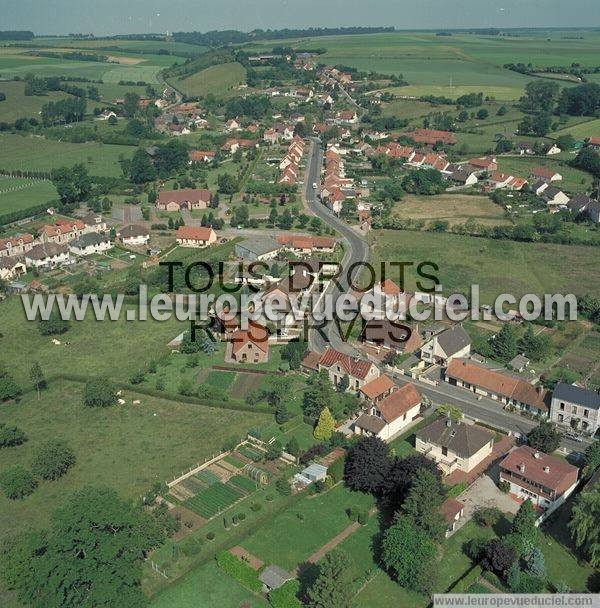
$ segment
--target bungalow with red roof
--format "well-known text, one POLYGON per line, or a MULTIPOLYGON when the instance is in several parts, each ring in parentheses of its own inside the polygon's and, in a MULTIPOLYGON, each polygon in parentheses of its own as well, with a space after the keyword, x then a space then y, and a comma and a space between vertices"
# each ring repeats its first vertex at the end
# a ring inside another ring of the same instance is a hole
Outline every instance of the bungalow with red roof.
POLYGON ((163 211, 178 211, 183 209, 194 210, 201 210, 205 209, 210 205, 212 197, 211 192, 206 189, 195 189, 188 188, 176 190, 163 191, 158 194, 156 202, 157 209, 163 211))
POLYGON ((592 148, 598 150, 600 150, 600 137, 590 137, 586 139, 586 141, 587 145, 592 148))
POLYGON ((493 399, 503 404, 518 408, 542 416, 547 416, 549 412, 549 406, 547 402, 548 393, 544 389, 536 387, 520 378, 487 368, 465 359, 456 358, 451 360, 444 373, 446 382, 470 391, 478 395, 493 399))
POLYGON ((213 161, 216 155, 215 151, 197 150, 193 150, 189 152, 188 157, 189 164, 202 163, 207 163, 213 161))
POLYGON ((540 166, 541 167, 536 167, 531 170, 530 175, 533 179, 548 181, 560 181, 563 179, 561 174, 548 167, 540 166))
POLYGON ((276 241, 286 249, 300 255, 308 255, 315 251, 322 252, 333 252, 337 243, 336 239, 332 237, 321 237, 309 235, 279 234, 276 241))
POLYGON ((540 519, 545 519, 571 495, 577 486, 578 481, 579 469, 560 458, 555 457, 536 450, 529 446, 520 446, 509 453, 500 464, 500 480, 506 482, 510 485, 510 492, 520 500, 531 500, 533 505, 544 511, 540 519))
POLYGON ((439 511, 446 525, 445 537, 447 538, 453 534, 457 529, 458 524, 464 515, 465 505, 454 498, 448 497, 442 504, 439 511))
POLYGON ((202 248, 207 247, 217 242, 217 236, 214 230, 210 227, 179 226, 176 236, 176 241, 181 247, 196 248, 202 248))
POLYGON ((490 172, 498 170, 498 164, 496 158, 488 156, 484 157, 473 158, 468 161, 468 164, 473 167, 478 171, 485 171, 490 172))
POLYGON ((376 378, 380 375, 379 369, 374 364, 367 360, 353 357, 329 347, 324 352, 319 360, 318 367, 319 371, 325 370, 329 373, 330 380, 334 386, 338 386, 344 377, 348 376, 349 382, 348 391, 358 392, 362 386, 376 378))
POLYGON ((385 441, 389 440, 419 416, 422 402, 422 397, 413 384, 406 383, 370 406, 352 425, 354 433, 360 435, 375 436, 385 441))
POLYGON ((268 361, 269 355, 268 330, 265 327, 253 322, 249 322, 247 329, 239 329, 231 333, 229 339, 226 350, 225 361, 237 363, 251 363, 256 364, 268 361))
POLYGON ((359 391, 359 396, 370 404, 376 404, 384 398, 388 396, 391 392, 397 388, 396 383, 387 374, 383 374, 373 380, 362 386, 359 391))

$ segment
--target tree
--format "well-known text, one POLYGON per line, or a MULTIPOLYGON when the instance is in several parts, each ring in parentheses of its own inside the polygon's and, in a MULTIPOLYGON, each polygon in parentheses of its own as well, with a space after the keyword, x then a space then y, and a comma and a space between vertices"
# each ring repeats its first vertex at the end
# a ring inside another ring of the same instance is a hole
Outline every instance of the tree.
POLYGON ((600 567, 600 486, 595 486, 589 491, 580 494, 575 501, 572 511, 572 518, 568 525, 570 533, 577 547, 583 549, 591 565, 596 568, 600 567))
POLYGON ((426 532, 415 525, 411 519, 404 515, 397 515, 392 526, 384 532, 382 546, 382 559, 386 568, 391 571, 400 585, 419 592, 429 592, 433 585, 433 564, 436 553, 436 546, 426 532))
POLYGON ((596 470, 600 467, 600 440, 595 440, 585 449, 584 456, 584 461, 586 469, 586 473, 588 477, 591 477, 596 470))
POLYGON ((91 192, 92 182, 87 167, 81 163, 68 168, 66 166, 51 170, 51 180, 56 188, 62 205, 68 208, 73 207, 75 203, 85 200, 91 192))
POLYGON ((22 467, 17 465, 4 470, 0 475, 0 486, 6 497, 12 500, 20 500, 33 493, 37 486, 37 482, 33 474, 22 467))
POLYGON ((73 451, 67 444, 59 440, 53 439, 48 441, 36 450, 32 463, 32 468, 33 472, 43 479, 52 481, 62 477, 75 462, 75 455, 73 451))
POLYGON ((445 492, 439 478, 427 469, 421 468, 416 472, 405 500, 402 506, 402 510, 416 525, 422 529, 432 538, 439 541, 443 538, 446 525, 439 510, 445 498, 445 492))
POLYGON ((322 409, 332 403, 334 399, 334 393, 327 370, 322 370, 317 373, 312 375, 308 380, 306 389, 303 396, 302 408, 305 415, 311 418, 317 419, 322 409))
POLYGON ((156 179, 156 170, 148 154, 142 149, 137 149, 132 158, 128 167, 128 175, 132 182, 139 184, 150 182, 156 179))
POLYGON ((354 594, 352 583, 352 565, 350 559, 346 553, 338 549, 334 549, 325 555, 318 565, 318 574, 314 582, 308 590, 307 594, 312 608, 351 608, 354 594))
POLYGON ((40 390, 46 387, 46 381, 42 370, 39 362, 34 362, 30 370, 30 379, 35 387, 37 391, 38 395, 38 401, 40 398, 40 390))
POLYGON ((538 515, 536 513, 531 500, 526 500, 521 505, 513 520, 511 530, 511 534, 519 539, 518 547, 520 548, 520 556, 524 555, 536 546, 539 537, 536 523, 538 515))
POLYGON ((229 195, 234 194, 237 190, 237 181, 235 177, 228 173, 223 174, 219 174, 217 179, 218 187, 219 192, 223 194, 229 195))
POLYGON ((507 362, 514 358, 517 354, 517 340, 514 329, 506 323, 504 323, 499 333, 491 340, 491 345, 494 357, 503 362, 507 362))
POLYGON ((268 445, 267 450, 266 456, 267 460, 275 460, 279 458, 282 454, 283 450, 283 446, 279 440, 276 440, 268 445))
POLYGON ((344 475, 345 482, 351 489, 376 494, 380 493, 391 464, 388 445, 377 437, 362 437, 350 450, 346 459, 344 475))
POLYGON ((38 327, 41 335, 49 336, 50 335, 60 335, 66 333, 70 326, 69 321, 61 318, 58 310, 53 309, 47 320, 40 319, 38 327))
POLYGON ((18 398, 22 393, 22 389, 4 367, 0 365, 0 402, 18 398))
POLYGON ((502 512, 499 508, 495 507, 483 507, 476 510, 473 516, 474 521, 479 525, 483 527, 491 527, 498 523, 498 522, 502 517, 502 512))
POLYGON ((534 112, 551 112, 559 94, 560 88, 557 82, 550 80, 546 80, 538 79, 527 84, 525 88, 525 96, 521 99, 524 108, 534 112))
POLYGON ((291 370, 295 370, 299 369, 302 360, 306 352, 306 345, 298 341, 290 341, 281 348, 281 358, 288 362, 291 370))
POLYGON ((125 93, 124 97, 123 110, 123 114, 128 118, 133 118, 135 115, 138 109, 140 97, 137 93, 129 91, 125 93))
POLYGON ((445 183, 440 172, 434 169, 420 169, 418 170, 411 170, 403 179, 401 184, 403 189, 407 192, 415 194, 428 195, 433 195, 438 194, 444 191, 446 187, 445 183))
POLYGON ((23 430, 15 426, 8 426, 4 423, 0 423, 0 448, 5 447, 12 447, 20 445, 27 440, 27 436, 23 430))
POLYGON ((117 401, 116 387, 106 378, 98 378, 87 381, 84 390, 84 404, 89 407, 108 407, 114 405, 117 401))
POLYGON ((285 451, 289 454, 296 457, 300 454, 300 447, 297 439, 294 435, 288 442, 285 447, 285 451))
POLYGON ((338 384, 337 389, 339 392, 344 393, 347 391, 350 386, 350 379, 348 375, 349 374, 345 374, 340 380, 338 384))
POLYGON ((561 437, 556 425, 548 421, 544 420, 528 434, 528 443, 534 450, 538 450, 547 454, 550 454, 556 450, 560 444, 561 437))
POLYGON ((331 438, 332 434, 335 429, 335 421, 328 407, 324 407, 320 414, 318 422, 313 434, 318 441, 327 441, 331 438))
POLYGON ((551 342, 549 337, 545 334, 540 334, 536 336, 533 330, 533 326, 529 323, 519 343, 519 347, 527 357, 536 361, 542 360, 548 357, 551 351, 551 342))
POLYGON ((536 547, 532 552, 527 563, 527 569, 530 574, 537 577, 545 578, 547 573, 546 565, 544 556, 540 549, 536 547))
POLYGON ((487 109, 483 108, 479 110, 478 111, 476 115, 477 119, 482 120, 483 120, 487 119, 489 115, 489 111, 487 109))
POLYGON ((512 548, 507 545, 500 539, 492 539, 486 546, 483 553, 482 564, 484 568, 493 572, 500 576, 505 577, 508 571, 516 560, 515 554, 512 548))
POLYGON ((113 489, 86 487, 71 495, 64 505, 53 513, 49 532, 27 534, 12 545, 6 555, 5 578, 10 588, 14 589, 23 603, 34 608, 46 608, 52 606, 70 608, 95 606, 141 608, 148 604, 141 590, 141 565, 148 552, 163 542, 164 533, 151 516, 138 507, 123 501, 113 489))

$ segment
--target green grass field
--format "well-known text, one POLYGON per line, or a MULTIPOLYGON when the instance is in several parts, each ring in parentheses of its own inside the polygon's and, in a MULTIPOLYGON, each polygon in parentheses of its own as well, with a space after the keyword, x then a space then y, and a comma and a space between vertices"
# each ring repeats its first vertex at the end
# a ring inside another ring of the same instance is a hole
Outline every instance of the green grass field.
POLYGON ((92 175, 107 176, 121 176, 121 169, 118 162, 120 156, 129 157, 134 153, 135 147, 114 145, 91 142, 76 144, 45 139, 37 136, 23 136, 3 133, 0 137, 0 168, 10 170, 50 171, 51 169, 63 166, 71 166, 78 163, 83 163, 92 175))
MULTIPOLYGON (((374 253, 373 259, 379 269, 379 262, 401 261, 412 262, 416 265, 423 261, 430 261, 439 265, 438 275, 446 295, 456 292, 470 292, 470 284, 479 284, 483 304, 502 293, 509 293, 517 297, 526 293, 549 294, 557 293, 582 295, 586 293, 600 295, 600 277, 596 271, 596 257, 593 249, 583 246, 559 245, 535 243, 522 243, 456 235, 397 231, 381 231, 373 233, 374 253)), ((409 269, 406 274, 406 289, 415 289, 418 277, 415 270, 409 269)))
POLYGON ((27 433, 29 440, 21 446, 2 450, 0 454, 0 469, 16 464, 28 466, 34 452, 42 442, 56 436, 67 441, 76 453, 77 464, 59 481, 41 483, 35 493, 23 501, 12 501, 0 496, 0 527, 3 533, 44 526, 52 510, 62 503, 66 494, 87 484, 104 484, 114 488, 125 497, 135 498, 145 491, 156 481, 163 481, 174 476, 195 462, 212 455, 231 434, 242 434, 250 426, 264 424, 268 416, 243 412, 224 411, 127 393, 125 405, 105 409, 85 407, 82 402, 82 385, 69 383, 54 383, 37 399, 36 393, 30 393, 17 404, 4 404, 0 410, 0 422, 17 425, 27 433), (131 405, 132 399, 140 399, 141 405, 131 405))
POLYGON ((0 215, 24 209, 44 203, 49 202, 57 198, 57 192, 51 181, 34 180, 25 178, 16 178, 0 176, 0 215))
POLYGON ((178 80, 173 83, 176 88, 188 96, 199 97, 212 93, 217 96, 224 96, 232 89, 245 82, 245 69, 240 63, 226 63, 209 67, 183 79, 178 80))
POLYGON ((243 547, 267 563, 274 563, 286 569, 292 569, 305 560, 323 545, 347 527, 351 523, 345 511, 347 507, 355 506, 369 509, 373 504, 373 499, 368 495, 351 492, 340 484, 329 491, 313 498, 305 498, 293 508, 278 515, 268 524, 260 528, 242 543, 243 547), (298 518, 298 512, 302 515, 303 519, 298 518))
POLYGON ((13 122, 19 118, 26 117, 26 118, 33 117, 37 118, 42 106, 48 102, 55 101, 71 97, 71 96, 63 92, 50 92, 46 95, 42 96, 24 96, 25 83, 16 81, 7 81, 5 82, 0 82, 0 91, 6 95, 6 99, 0 103, 0 122, 13 122))
POLYGON ((2 353, 0 359, 7 364, 17 380, 25 385, 28 381, 28 370, 33 361, 39 361, 47 376, 61 372, 85 375, 110 375, 116 380, 127 381, 133 372, 143 368, 149 361, 169 352, 166 344, 183 330, 183 325, 175 320, 163 322, 150 321, 142 322, 129 322, 124 319, 114 322, 107 321, 99 322, 88 316, 84 322, 72 321, 69 331, 60 337, 61 345, 53 345, 51 336, 41 336, 37 322, 28 322, 25 317, 20 298, 9 298, 0 304, 0 317, 2 321, 2 353))
POLYGON ((562 135, 570 134, 577 140, 584 140, 589 137, 596 137, 600 136, 600 118, 589 120, 558 130, 551 135, 554 137, 559 137, 562 135))

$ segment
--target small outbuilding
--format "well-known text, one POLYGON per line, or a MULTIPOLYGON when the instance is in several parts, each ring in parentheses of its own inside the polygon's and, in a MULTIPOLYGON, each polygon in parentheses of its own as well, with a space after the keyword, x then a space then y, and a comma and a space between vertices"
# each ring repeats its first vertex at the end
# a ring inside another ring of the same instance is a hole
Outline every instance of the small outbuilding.
POLYGON ((282 568, 276 565, 268 565, 259 576, 259 580, 263 583, 263 592, 267 593, 284 585, 285 583, 293 578, 290 574, 282 568))

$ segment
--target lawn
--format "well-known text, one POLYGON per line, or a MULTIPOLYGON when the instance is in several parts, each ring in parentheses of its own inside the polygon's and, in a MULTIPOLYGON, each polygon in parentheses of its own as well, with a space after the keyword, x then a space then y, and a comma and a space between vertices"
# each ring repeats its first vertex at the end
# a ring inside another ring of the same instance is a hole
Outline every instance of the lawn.
POLYGON ((26 118, 33 117, 37 118, 42 106, 49 102, 64 99, 72 97, 66 93, 58 91, 49 92, 43 96, 24 96, 25 83, 22 81, 6 81, 0 83, 0 91, 6 95, 6 100, 0 103, 0 122, 13 122, 19 118, 25 117, 26 118))
POLYGON ((178 80, 174 83, 178 90, 180 90, 186 95, 196 97, 206 96, 209 92, 217 96, 222 96, 235 87, 245 82, 246 70, 239 62, 222 64, 211 66, 183 79, 178 80))
POLYGON ((91 314, 83 321, 73 321, 67 333, 59 337, 62 344, 54 345, 50 336, 41 336, 37 322, 27 321, 19 298, 12 297, 0 303, 1 333, 0 344, 2 348, 1 362, 5 362, 19 383, 28 384, 29 369, 33 361, 39 361, 46 376, 62 373, 80 374, 85 376, 108 375, 118 381, 127 381, 134 372, 142 368, 153 359, 168 353, 167 343, 185 329, 185 325, 174 320, 162 322, 153 321, 133 322, 124 320, 97 322, 91 314))
POLYGON ((405 218, 424 220, 446 220, 452 225, 465 222, 468 218, 474 218, 478 223, 496 225, 503 224, 507 222, 504 216, 504 211, 502 207, 492 202, 489 197, 476 195, 468 195, 457 193, 451 193, 433 197, 429 196, 407 195, 394 206, 393 214, 405 218))
POLYGON ((230 388, 236 377, 236 375, 234 372, 210 371, 207 377, 204 381, 204 383, 214 387, 218 387, 225 393, 230 388))
POLYGON ((3 133, 0 137, 0 169, 11 170, 49 171, 55 168, 83 163, 92 175, 115 177, 121 175, 121 169, 118 161, 120 156, 131 157, 135 151, 135 147, 89 142, 79 144, 49 140, 36 136, 23 136, 3 133))
POLYGON ((153 598, 150 604, 151 608, 220 608, 244 606, 248 608, 267 608, 269 602, 245 589, 231 577, 227 576, 219 569, 213 559, 204 565, 194 570, 153 598))
POLYGON ((56 199, 57 195, 56 189, 51 181, 35 180, 28 178, 16 178, 4 176, 0 176, 0 215, 33 207, 42 203, 46 203, 56 199))
POLYGON ((264 424, 269 417, 265 415, 221 410, 169 401, 131 393, 125 393, 126 404, 106 409, 86 408, 82 402, 82 385, 69 383, 53 383, 48 390, 43 392, 39 401, 36 394, 30 393, 18 404, 5 404, 0 410, 0 422, 17 425, 27 433, 29 439, 23 446, 1 450, 0 469, 16 464, 28 466, 36 449, 49 438, 62 438, 70 444, 76 454, 77 464, 59 481, 41 483, 35 493, 23 501, 10 501, 0 496, 0 528, 6 533, 45 525, 51 512, 63 502, 65 494, 90 483, 111 486, 128 498, 138 497, 155 482, 171 478, 194 463, 213 455, 231 434, 243 434, 249 426, 264 424), (132 405, 133 399, 140 399, 141 405, 132 405))
MULTIPOLYGON (((590 247, 565 245, 522 243, 456 235, 401 231, 376 231, 371 236, 374 247, 373 260, 378 271, 381 262, 399 261, 412 262, 415 266, 424 261, 432 261, 440 267, 436 273, 442 284, 445 295, 457 292, 469 293, 471 284, 479 284, 483 303, 490 301, 500 293, 510 293, 517 297, 527 293, 546 294, 567 293, 600 295, 600 277, 596 271, 596 256, 590 247)), ((406 272, 406 289, 415 289, 418 278, 416 270, 409 268, 406 272)), ((394 278, 399 271, 392 269, 394 278)), ((431 281, 422 281, 428 287, 431 281)))
POLYGON ((551 135, 554 137, 559 137, 562 135, 570 134, 577 140, 584 140, 589 137, 596 137, 600 136, 600 118, 589 120, 558 130, 551 135))
POLYGON ((349 491, 341 484, 325 493, 312 497, 307 496, 292 508, 279 514, 268 524, 260 528, 242 543, 244 547, 267 563, 274 563, 286 569, 293 569, 304 561, 323 545, 347 527, 351 523, 345 511, 349 507, 356 506, 369 509, 373 504, 372 496, 349 491))

